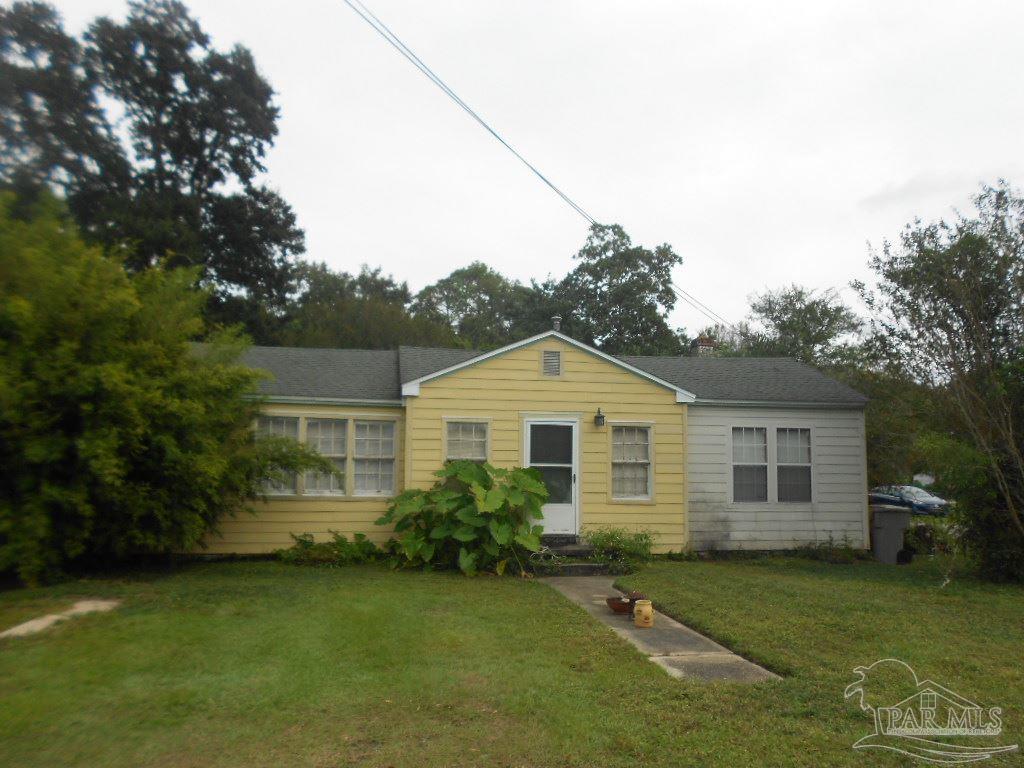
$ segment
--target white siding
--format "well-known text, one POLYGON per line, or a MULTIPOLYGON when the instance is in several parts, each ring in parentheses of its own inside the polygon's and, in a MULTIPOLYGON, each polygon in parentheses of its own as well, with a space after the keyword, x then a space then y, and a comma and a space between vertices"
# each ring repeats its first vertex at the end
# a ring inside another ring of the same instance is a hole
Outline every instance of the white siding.
POLYGON ((747 407, 733 407, 691 404, 688 409, 687 448, 690 547, 697 550, 728 549, 788 549, 804 544, 832 540, 858 548, 867 547, 867 499, 864 421, 863 410, 747 407), (773 442, 775 427, 810 427, 812 447, 812 503, 731 503, 731 428, 742 426, 761 426, 769 428, 769 443, 773 442))

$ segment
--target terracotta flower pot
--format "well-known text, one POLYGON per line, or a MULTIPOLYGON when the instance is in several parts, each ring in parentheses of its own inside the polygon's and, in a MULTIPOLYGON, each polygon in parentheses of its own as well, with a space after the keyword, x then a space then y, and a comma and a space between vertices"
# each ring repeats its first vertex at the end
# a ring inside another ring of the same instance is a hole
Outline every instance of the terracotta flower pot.
POLYGON ((619 614, 626 614, 632 612, 633 603, 629 600, 621 596, 615 596, 606 598, 606 603, 613 612, 619 614))

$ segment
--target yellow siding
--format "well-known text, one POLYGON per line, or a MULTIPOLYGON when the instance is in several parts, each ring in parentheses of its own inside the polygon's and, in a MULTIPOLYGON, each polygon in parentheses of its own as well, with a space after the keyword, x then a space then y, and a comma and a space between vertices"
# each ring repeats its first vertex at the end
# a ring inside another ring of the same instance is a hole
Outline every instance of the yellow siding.
MULTIPOLYGON (((556 339, 547 339, 484 361, 422 385, 419 396, 407 398, 405 408, 281 404, 269 405, 264 411, 271 415, 341 418, 382 418, 396 421, 396 493, 407 487, 429 487, 443 462, 445 418, 465 417, 489 421, 489 460, 500 467, 520 466, 523 462, 523 419, 533 415, 580 417, 579 490, 581 527, 611 525, 653 531, 659 551, 684 548, 688 541, 686 485, 686 406, 676 402, 675 393, 598 357, 556 339), (610 432, 615 422, 651 424, 653 431, 654 498, 650 501, 615 501, 611 499, 610 432), (541 376, 540 355, 543 349, 561 350, 563 375, 555 378, 541 376), (598 429, 592 421, 599 406, 607 418, 607 426, 598 429)), ((290 534, 312 533, 319 540, 327 539, 331 530, 350 535, 361 531, 380 543, 389 537, 390 531, 373 523, 387 508, 387 498, 302 496, 272 498, 254 505, 254 514, 244 513, 222 522, 220 534, 209 537, 206 553, 266 553, 291 544, 290 534)))
MULTIPOLYGON (((264 553, 292 545, 290 534, 313 533, 318 540, 328 540, 331 530, 350 536, 360 531, 379 543, 385 541, 391 532, 373 523, 386 510, 388 499, 379 497, 298 496, 276 497, 254 504, 254 514, 244 512, 221 522, 220 533, 210 536, 203 551, 209 553, 264 553)), ((349 406, 275 404, 263 409, 269 415, 309 417, 386 419, 395 421, 396 457, 395 476, 396 492, 401 491, 404 475, 404 411, 400 408, 349 406)))
POLYGON ((580 421, 580 527, 610 525, 649 529, 656 534, 657 550, 680 549, 687 545, 685 433, 687 407, 676 402, 675 392, 557 339, 546 339, 489 359, 421 385, 419 396, 406 400, 406 487, 428 487, 443 461, 443 419, 462 416, 490 421, 489 460, 497 466, 509 467, 523 464, 523 420, 529 414, 578 416, 580 421), (653 427, 654 500, 636 503, 611 500, 610 435, 613 422, 650 423, 653 427), (563 374, 558 378, 541 376, 540 357, 543 349, 561 350, 563 374), (599 406, 609 422, 604 428, 595 427, 593 418, 599 406))

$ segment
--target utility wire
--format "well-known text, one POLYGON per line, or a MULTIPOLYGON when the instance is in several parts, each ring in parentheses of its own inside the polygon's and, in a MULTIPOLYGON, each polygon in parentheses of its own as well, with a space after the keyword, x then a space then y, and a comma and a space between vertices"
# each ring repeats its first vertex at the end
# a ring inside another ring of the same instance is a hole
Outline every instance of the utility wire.
POLYGON ((708 306, 695 297, 672 282, 672 287, 678 297, 699 311, 716 324, 722 325, 733 331, 736 330, 735 326, 708 306))
POLYGON ((470 107, 375 15, 359 0, 343 0, 346 4, 437 86, 525 165, 545 184, 592 225, 598 222, 554 184, 532 164, 528 161, 470 107))
MULTIPOLYGON (((383 22, 360 0, 342 0, 350 8, 415 67, 438 87, 462 109, 507 149, 566 203, 592 225, 599 223, 578 204, 570 198, 513 147, 477 113, 464 101, 383 22)), ((705 304, 673 283, 672 287, 678 297, 705 316, 714 323, 723 325, 734 331, 734 326, 705 304)))

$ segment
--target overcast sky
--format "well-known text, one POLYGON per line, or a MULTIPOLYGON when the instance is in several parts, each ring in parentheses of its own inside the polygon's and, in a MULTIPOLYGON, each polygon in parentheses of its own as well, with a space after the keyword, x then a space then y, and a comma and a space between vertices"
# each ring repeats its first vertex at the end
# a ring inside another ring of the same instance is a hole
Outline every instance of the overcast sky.
MULTIPOLYGON (((867 243, 894 237, 915 216, 933 220, 965 207, 981 182, 1003 177, 1022 185, 1024 2, 919 2, 730 2, 563 0, 366 0, 368 6, 507 140, 600 222, 621 223, 639 244, 671 243, 684 260, 675 282, 733 321, 745 316, 749 294, 795 282, 815 288, 841 287, 866 275, 867 243)), ((275 89, 282 116, 267 179, 294 207, 307 238, 307 257, 350 272, 363 263, 381 266, 417 289, 476 259, 520 280, 564 275, 587 234, 587 224, 339 0, 193 0, 188 4, 219 47, 245 44, 275 89)), ((124 16, 123 0, 66 0, 57 3, 71 29, 78 32, 96 15, 124 16)), ((672 319, 692 332, 709 323, 697 311, 680 304, 672 319)))

